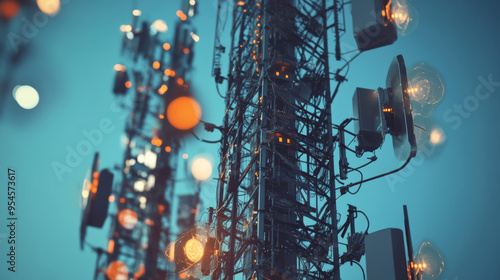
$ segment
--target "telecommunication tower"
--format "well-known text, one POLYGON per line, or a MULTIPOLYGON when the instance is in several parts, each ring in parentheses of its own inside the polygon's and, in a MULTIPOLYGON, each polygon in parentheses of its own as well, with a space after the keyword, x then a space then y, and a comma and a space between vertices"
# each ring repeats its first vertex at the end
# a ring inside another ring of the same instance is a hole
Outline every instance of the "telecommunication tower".
MULTIPOLYGON (((219 0, 212 74, 218 85, 227 79, 227 90, 225 95, 226 113, 223 120, 224 134, 221 148, 216 209, 214 214, 215 232, 220 245, 220 260, 211 279, 340 279, 340 266, 345 263, 358 264, 365 251, 365 238, 369 230, 359 233, 355 231, 355 220, 362 211, 350 204, 347 218, 343 226, 338 226, 337 198, 347 193, 356 194, 350 188, 398 171, 405 167, 417 152, 410 98, 410 90, 405 63, 401 54, 394 58, 389 68, 385 87, 375 90, 356 88, 353 99, 354 116, 337 125, 333 124, 331 105, 341 85, 347 79, 340 73, 352 60, 365 51, 391 44, 397 40, 397 23, 411 20, 394 1, 360 0, 352 1, 262 0, 233 1, 231 35, 228 51, 230 63, 227 77, 222 76, 221 58, 226 49, 220 42, 226 1, 219 0), (357 171, 376 160, 375 156, 369 158, 369 163, 356 168, 349 167, 347 152, 351 152, 360 157, 366 152, 373 152, 380 147, 386 134, 391 134, 396 157, 406 162, 398 169, 352 183, 344 183, 349 172, 357 171), (354 36, 359 52, 336 71, 330 72, 329 31, 334 34, 333 47, 336 60, 342 60, 340 37, 345 31, 345 4, 351 5, 354 36), (346 145, 345 132, 356 138, 358 145, 355 150, 346 145), (343 239, 349 227, 345 253, 340 256, 339 233, 343 239), (338 145, 338 174, 335 173, 334 151, 338 145), (354 134, 345 128, 354 121, 354 134), (331 92, 330 80, 335 80, 336 84, 331 92), (343 185, 336 189, 335 181, 343 185)), ((379 232, 369 238, 370 258, 369 272, 375 279, 415 279, 413 256, 409 256, 408 268, 405 264, 403 234, 401 230, 379 232), (394 251, 373 249, 378 240, 392 240, 394 251), (377 263, 393 269, 377 271, 377 263), (379 275, 392 275, 384 278, 379 275)), ((409 231, 407 226, 408 252, 412 252, 409 231)))
MULTIPOLYGON (((338 244, 333 152, 335 147, 332 126, 330 80, 328 46, 327 1, 278 0, 274 1, 250 0, 235 2, 232 18, 229 74, 227 78, 226 113, 224 117, 225 137, 222 144, 217 198, 216 225, 217 237, 227 249, 227 253, 214 273, 211 279, 305 279, 339 279, 339 255, 333 244, 338 244)), ((213 74, 220 73, 219 65, 215 62, 213 74)), ((216 55, 223 47, 215 45, 216 55)), ((338 33, 340 28, 338 22, 333 25, 338 33)))
MULTIPOLYGON (((163 41, 160 34, 168 30, 165 21, 157 20, 152 23, 140 20, 142 13, 139 9, 133 10, 132 24, 120 26, 123 33, 122 50, 125 63, 115 65, 116 74, 113 91, 118 101, 115 109, 127 111, 125 134, 126 147, 122 166, 116 167, 120 172, 120 182, 113 185, 111 194, 111 181, 100 182, 103 172, 98 171, 98 156, 95 157, 90 179, 83 185, 87 190, 88 203, 82 220, 81 241, 83 248, 87 226, 102 227, 107 214, 108 204, 113 202, 116 207, 116 213, 110 212, 111 224, 107 249, 93 248, 98 254, 94 279, 141 279, 146 280, 167 279, 175 279, 175 266, 166 260, 165 249, 174 236, 175 221, 171 221, 171 214, 174 197, 173 193, 177 168, 178 152, 182 144, 182 138, 196 123, 186 123, 186 119, 196 119, 198 116, 188 116, 171 113, 172 104, 182 104, 186 99, 189 103, 187 108, 196 110, 199 106, 193 98, 190 89, 190 74, 194 52, 194 45, 197 40, 196 31, 190 20, 195 16, 197 8, 196 1, 182 1, 182 9, 177 11, 178 20, 175 27, 172 44, 163 41), (95 220, 96 214, 103 223, 91 224, 87 221, 95 220), (133 90, 133 96, 126 95, 128 90, 133 90)), ((182 228, 194 226, 194 213, 189 212, 182 222, 182 228)), ((110 173, 107 169, 104 174, 110 173)))

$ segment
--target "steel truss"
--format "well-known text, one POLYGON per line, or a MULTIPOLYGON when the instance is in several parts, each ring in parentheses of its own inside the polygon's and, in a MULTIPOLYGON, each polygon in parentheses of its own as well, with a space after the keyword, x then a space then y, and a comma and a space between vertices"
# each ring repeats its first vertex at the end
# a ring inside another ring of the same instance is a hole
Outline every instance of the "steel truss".
POLYGON ((211 279, 339 279, 339 261, 335 194, 331 102, 328 55, 327 10, 325 1, 289 0, 248 0, 243 5, 237 4, 233 8, 228 83, 224 121, 225 135, 221 148, 216 218, 216 231, 224 252, 219 265, 211 279))

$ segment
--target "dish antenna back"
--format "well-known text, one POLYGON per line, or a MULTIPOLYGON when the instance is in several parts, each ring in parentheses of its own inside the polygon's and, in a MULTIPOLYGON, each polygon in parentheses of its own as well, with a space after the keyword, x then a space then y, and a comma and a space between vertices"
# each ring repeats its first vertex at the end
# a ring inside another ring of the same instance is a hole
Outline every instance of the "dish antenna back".
POLYGON ((416 155, 417 149, 410 98, 408 88, 408 79, 404 60, 402 55, 397 55, 393 60, 389 68, 386 81, 386 89, 380 88, 376 90, 361 88, 356 88, 353 98, 353 106, 354 118, 358 120, 355 124, 355 132, 357 136, 358 144, 356 151, 360 154, 366 151, 372 151, 378 149, 382 144, 386 133, 392 134, 394 153, 399 160, 405 160, 416 155))
POLYGON ((109 204, 109 196, 111 193, 114 174, 107 169, 105 169, 100 172, 98 171, 99 163, 99 155, 96 151, 90 172, 84 180, 82 194, 82 217, 80 231, 80 245, 82 250, 85 241, 86 231, 88 226, 100 228, 102 227, 107 216, 109 204))

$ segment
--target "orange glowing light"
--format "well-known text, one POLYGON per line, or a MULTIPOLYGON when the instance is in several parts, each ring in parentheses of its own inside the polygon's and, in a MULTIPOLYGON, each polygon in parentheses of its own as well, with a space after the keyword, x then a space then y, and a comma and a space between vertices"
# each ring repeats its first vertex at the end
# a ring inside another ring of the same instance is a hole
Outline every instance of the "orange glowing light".
POLYGON ((160 114, 159 117, 160 119, 164 119, 164 115, 162 114, 160 114))
POLYGON ((109 202, 111 203, 115 201, 115 196, 114 195, 110 195, 108 199, 109 202))
POLYGON ((190 97, 178 97, 169 104, 167 108, 167 118, 171 125, 175 128, 181 130, 187 130, 191 129, 198 124, 201 119, 202 112, 200 106, 196 100, 190 97))
POLYGON ((157 147, 161 146, 162 142, 162 140, 156 136, 155 135, 151 141, 151 143, 155 146, 159 146, 157 147))
POLYGON ((279 76, 281 74, 278 72, 276 72, 276 76, 279 76))
POLYGON ((121 203, 125 203, 125 198, 121 197, 123 198, 120 198, 119 202, 121 203))
POLYGON ((153 226, 154 224, 154 222, 150 219, 145 219, 145 224, 149 226, 153 226))
POLYGON ((187 274, 183 272, 184 273, 180 273, 179 276, 180 279, 186 279, 187 278, 187 274))
POLYGON ((188 154, 186 153, 183 154, 183 159, 188 159, 188 154))
POLYGON ((176 13, 177 16, 183 21, 184 21, 188 18, 187 17, 183 12, 184 11, 178 10, 176 13))
POLYGON ((168 51, 170 48, 171 47, 169 43, 164 43, 163 45, 163 49, 166 51, 168 51))
POLYGON ((136 225, 138 221, 138 216, 136 212, 130 209, 124 209, 119 212, 118 217, 118 221, 122 227, 126 228, 127 229, 133 229, 136 225))
POLYGON ((0 14, 5 20, 9 20, 15 17, 19 11, 20 6, 19 5, 16 1, 7 0, 7 1, 0 2, 0 14))
POLYGON ((175 71, 170 69, 166 69, 164 72, 165 75, 167 76, 174 77, 176 75, 175 71))
POLYGON ((163 95, 168 89, 168 87, 166 85, 162 85, 158 90, 158 94, 163 95))
POLYGON ((135 273, 133 277, 135 278, 133 279, 138 279, 144 275, 145 273, 145 266, 144 264, 140 264, 138 269, 136 273, 135 273))
POLYGON ((184 54, 189 54, 190 50, 188 48, 184 48, 183 51, 184 54))
POLYGON ((93 173, 93 179, 91 184, 92 188, 91 189, 92 193, 94 193, 94 195, 97 191, 99 179, 99 171, 98 173, 97 171, 93 173))
POLYGON ((236 4, 239 6, 241 6, 245 5, 245 2, 244 1, 240 1, 236 4))
POLYGON ((165 210, 165 206, 161 204, 158 205, 158 210, 159 214, 161 214, 162 215, 165 210))
POLYGON ((158 61, 154 61, 152 65, 154 69, 159 69, 160 67, 160 63, 158 61))
POLYGON ((123 262, 119 261, 114 261, 110 263, 105 272, 106 276, 111 280, 115 280, 128 279, 128 275, 129 271, 128 268, 123 262))
POLYGON ((170 146, 166 146, 165 149, 165 150, 167 153, 171 152, 171 147, 170 146))
POLYGON ((184 84, 184 80, 183 79, 179 77, 178 79, 177 77, 176 83, 180 86, 182 86, 184 84))
POLYGON ((115 241, 112 239, 111 238, 108 242, 108 246, 107 251, 110 255, 111 254, 114 252, 115 241))
POLYGON ((203 244, 198 240, 194 238, 188 240, 185 245, 184 248, 184 252, 189 261, 195 263, 199 261, 200 261, 203 256, 204 250, 203 244))
POLYGON ((132 82, 130 81, 126 81, 125 84, 126 89, 127 88, 131 88, 132 86, 132 82))

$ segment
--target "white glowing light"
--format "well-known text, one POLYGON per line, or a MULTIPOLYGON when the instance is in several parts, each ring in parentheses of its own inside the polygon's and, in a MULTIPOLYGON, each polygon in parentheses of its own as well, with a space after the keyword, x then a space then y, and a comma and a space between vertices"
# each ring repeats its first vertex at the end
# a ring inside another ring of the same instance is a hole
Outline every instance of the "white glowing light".
POLYGON ((151 174, 151 175, 148 176, 147 185, 148 189, 152 188, 153 186, 154 188, 155 180, 155 176, 151 174))
POLYGON ((39 101, 39 95, 37 91, 32 87, 27 85, 24 85, 20 86, 16 86, 13 91, 13 96, 19 105, 20 106, 25 109, 32 109, 38 105, 39 101))
POLYGON ((144 162, 144 153, 143 155, 142 153, 138 155, 137 158, 137 162, 141 164, 145 163, 144 162))
POLYGON ((159 19, 155 21, 154 21, 152 25, 152 27, 156 30, 161 33, 166 32, 168 29, 167 25, 164 20, 159 19))
POLYGON ((193 33, 192 31, 191 34, 190 34, 192 38, 195 42, 199 42, 199 38, 200 39, 198 35, 193 33))
POLYGON ((436 128, 432 130, 430 134, 430 142, 434 145, 438 145, 444 142, 446 137, 443 130, 441 129, 436 128))
POLYGON ((134 39, 134 34, 131 32, 126 32, 126 37, 130 40, 134 39))
POLYGON ((141 209, 145 209, 146 207, 147 198, 143 196, 141 196, 140 198, 139 196, 140 207, 141 209))
POLYGON ((136 9, 134 11, 133 9, 133 14, 134 16, 138 16, 142 15, 142 12, 140 10, 136 9))
POLYGON ((156 166, 157 155, 153 152, 149 150, 146 150, 144 156, 144 165, 145 165, 153 170, 156 166))
POLYGON ((212 165, 211 163, 208 159, 200 157, 195 159, 194 159, 191 166, 191 171, 195 179, 202 181, 206 180, 211 177, 212 171, 212 165))
POLYGON ((134 182, 134 190, 138 192, 143 192, 145 190, 146 186, 146 182, 143 180, 138 180, 134 182))

